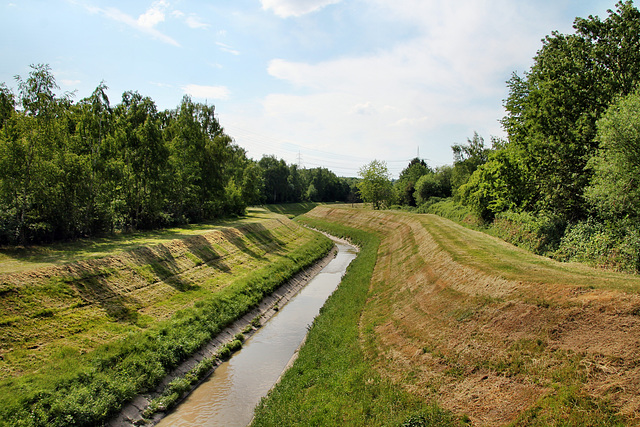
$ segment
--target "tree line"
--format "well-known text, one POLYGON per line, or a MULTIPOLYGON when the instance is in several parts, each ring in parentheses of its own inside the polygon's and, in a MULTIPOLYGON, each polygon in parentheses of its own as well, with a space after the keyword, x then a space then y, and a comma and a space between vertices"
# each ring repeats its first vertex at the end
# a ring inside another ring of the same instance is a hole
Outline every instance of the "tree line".
MULTIPOLYGON (((399 180, 386 193, 387 206, 394 203, 406 206, 428 206, 448 195, 475 214, 484 224, 502 230, 504 235, 517 236, 516 240, 528 240, 535 251, 563 259, 586 261, 622 269, 640 271, 640 13, 631 1, 620 1, 604 20, 593 16, 575 19, 572 34, 553 33, 545 37, 529 71, 521 75, 514 73, 507 83, 509 94, 504 103, 506 115, 501 122, 507 134, 506 141, 493 138, 489 148, 477 133, 464 144, 453 145, 454 166, 434 171, 417 158, 403 171, 399 180)), ((364 179, 371 165, 367 165, 360 174, 364 179)))
POLYGON ((112 105, 107 96, 107 86, 102 82, 89 97, 73 102, 73 93, 56 94, 58 88, 49 65, 31 65, 31 71, 25 79, 16 75, 17 93, 0 83, 0 244, 22 244, 70 239, 108 232, 148 229, 209 220, 228 215, 243 215, 247 206, 262 203, 350 200, 354 198, 353 184, 323 168, 301 170, 270 155, 256 162, 227 135, 215 115, 215 106, 195 102, 186 95, 176 109, 159 111, 153 100, 134 91, 123 92, 120 104, 112 105))

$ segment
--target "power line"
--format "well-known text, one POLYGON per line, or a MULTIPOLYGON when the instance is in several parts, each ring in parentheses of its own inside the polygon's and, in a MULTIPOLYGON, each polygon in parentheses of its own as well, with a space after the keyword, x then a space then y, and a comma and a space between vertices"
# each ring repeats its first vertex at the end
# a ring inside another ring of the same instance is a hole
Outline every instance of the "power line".
MULTIPOLYGON (((300 169, 303 165, 302 156, 303 150, 306 157, 304 162, 305 166, 323 167, 332 170, 337 173, 356 176, 361 166, 369 163, 372 159, 371 157, 357 156, 326 151, 296 142, 262 134, 232 124, 225 127, 226 132, 235 139, 241 139, 243 143, 250 144, 252 151, 262 151, 262 155, 273 155, 281 158, 296 159, 291 162, 297 164, 300 169)), ((385 161, 391 174, 398 175, 414 159, 394 159, 385 161)), ((419 157, 419 146, 418 148, 418 159, 419 157)), ((420 159, 428 161, 430 159, 420 159)))

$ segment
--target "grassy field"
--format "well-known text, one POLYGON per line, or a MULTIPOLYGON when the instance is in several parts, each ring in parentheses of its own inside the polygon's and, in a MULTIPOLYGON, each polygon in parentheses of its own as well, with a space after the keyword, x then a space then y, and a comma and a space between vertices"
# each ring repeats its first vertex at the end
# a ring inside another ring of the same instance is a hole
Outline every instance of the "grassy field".
POLYGON ((297 272, 328 252, 332 245, 331 240, 305 229, 284 217, 257 208, 246 218, 221 224, 201 225, 178 229, 62 244, 45 248, 27 248, 21 253, 5 254, 13 263, 0 277, 0 425, 20 426, 95 425, 105 421, 127 401, 137 394, 153 387, 174 367, 209 340, 226 325, 258 304, 262 298, 297 272))
MULTIPOLYGON (((370 272, 350 272, 312 329, 298 361, 259 409, 256 425, 297 425, 306 414, 318 425, 331 425, 339 420, 349 425, 433 425, 470 421, 473 425, 574 426, 639 425, 640 421, 640 277, 614 273, 574 264, 563 264, 523 251, 495 238, 432 215, 350 209, 343 206, 320 206, 303 216, 304 220, 334 230, 356 229, 380 240, 374 254, 366 253, 370 260, 353 266, 370 272), (298 415, 287 414, 287 407, 300 407, 298 415)), ((355 237, 355 231, 342 232, 355 237)))

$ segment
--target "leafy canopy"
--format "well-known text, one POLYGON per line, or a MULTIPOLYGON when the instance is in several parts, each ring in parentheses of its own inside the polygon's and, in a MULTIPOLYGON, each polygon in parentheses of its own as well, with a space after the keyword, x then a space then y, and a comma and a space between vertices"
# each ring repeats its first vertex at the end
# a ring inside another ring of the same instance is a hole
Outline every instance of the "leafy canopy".
POLYGON ((385 161, 374 160, 359 169, 359 176, 363 179, 357 184, 362 198, 365 203, 372 203, 374 209, 379 209, 390 204, 392 199, 393 191, 389 172, 385 161))

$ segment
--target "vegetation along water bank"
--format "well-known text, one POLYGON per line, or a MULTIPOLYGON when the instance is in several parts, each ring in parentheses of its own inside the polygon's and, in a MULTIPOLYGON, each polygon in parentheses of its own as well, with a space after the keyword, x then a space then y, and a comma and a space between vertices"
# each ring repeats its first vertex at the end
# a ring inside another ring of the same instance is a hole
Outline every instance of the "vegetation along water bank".
POLYGON ((258 305, 263 298, 296 273, 327 253, 333 245, 329 239, 306 229, 284 217, 259 210, 253 221, 229 227, 215 227, 210 231, 201 230, 187 237, 150 244, 99 258, 1 274, 0 283, 0 323, 2 327, 0 369, 0 425, 95 425, 105 422, 137 394, 154 389, 172 369, 200 348, 232 321, 258 305))
POLYGON ((559 263, 518 248, 503 241, 436 216, 321 205, 300 220, 351 238, 362 247, 361 253, 311 329, 298 359, 258 410, 254 425, 299 425, 304 419, 318 425, 443 425, 470 422, 474 425, 581 425, 601 426, 638 424, 640 409, 640 344, 640 277, 595 269, 579 264, 559 263))

